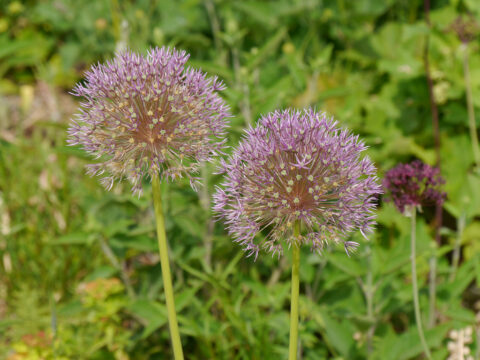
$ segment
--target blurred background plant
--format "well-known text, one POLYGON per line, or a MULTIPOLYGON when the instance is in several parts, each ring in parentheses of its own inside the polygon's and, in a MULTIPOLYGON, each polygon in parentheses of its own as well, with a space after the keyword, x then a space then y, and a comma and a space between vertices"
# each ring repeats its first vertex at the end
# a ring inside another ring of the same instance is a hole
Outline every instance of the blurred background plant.
MULTIPOLYGON (((428 26, 423 1, 318 0, 278 1, 189 0, 89 1, 60 0, 15 1, 0 1, 0 357, 15 359, 167 359, 171 356, 155 237, 149 188, 140 200, 131 196, 127 185, 106 194, 96 180, 84 175, 85 156, 79 149, 65 146, 67 121, 77 106, 68 92, 91 64, 111 58, 116 50, 127 47, 143 52, 151 46, 171 45, 192 53, 190 64, 222 78, 228 87, 224 94, 235 115, 231 123, 230 144, 236 143, 244 129, 261 115, 277 108, 312 106, 327 111, 364 138, 381 174, 397 164, 417 158, 434 166, 437 160, 434 131, 424 55, 428 38, 429 71, 440 133, 439 159, 448 197, 443 207, 439 243, 435 246, 435 208, 425 208, 417 223, 417 264, 422 312, 430 327, 424 331, 434 359, 448 358, 451 331, 472 327, 471 342, 464 342, 470 356, 480 359, 475 303, 480 299, 480 178, 475 168, 472 127, 478 136, 480 97, 479 26, 468 25, 468 41, 458 32, 459 19, 468 24, 480 24, 480 2, 473 0, 442 0, 431 3, 428 26), (436 259, 436 298, 433 324, 426 319, 429 314, 428 277, 431 256, 436 259)), ((289 259, 263 258, 254 265, 227 236, 222 225, 211 221, 210 196, 220 177, 212 174, 216 164, 206 164, 201 174, 208 186, 200 190, 200 200, 186 182, 162 185, 173 269, 176 304, 187 359, 286 359, 288 350, 289 259)), ((381 203, 378 231, 352 257, 346 257, 341 249, 332 248, 321 256, 304 251, 301 267, 300 340, 302 359, 413 359, 421 357, 422 350, 415 325, 409 269, 409 222, 397 213, 391 203, 381 203)))

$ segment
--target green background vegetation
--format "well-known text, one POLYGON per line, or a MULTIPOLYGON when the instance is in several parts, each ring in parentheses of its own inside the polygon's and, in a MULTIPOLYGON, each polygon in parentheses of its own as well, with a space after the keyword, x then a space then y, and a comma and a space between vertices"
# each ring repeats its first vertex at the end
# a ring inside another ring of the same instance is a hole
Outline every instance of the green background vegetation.
MULTIPOLYGON (((426 335, 435 359, 446 359, 450 330, 473 326, 472 352, 479 360, 479 336, 480 262, 480 176, 476 174, 469 132, 463 60, 468 53, 474 109, 480 115, 480 74, 479 29, 473 26, 473 40, 464 46, 451 26, 457 17, 470 15, 480 24, 480 2, 476 0, 432 0, 431 28, 425 20, 424 1, 384 0, 310 0, 294 1, 172 0, 106 1, 51 0, 11 1, 0 1, 0 359, 170 359, 171 354, 149 186, 141 199, 132 197, 127 183, 107 192, 83 171, 90 160, 80 149, 65 146, 68 122, 77 105, 68 92, 92 64, 112 58, 115 50, 127 46, 142 53, 152 46, 168 45, 187 50, 192 55, 189 64, 222 78, 229 88, 223 93, 232 110, 229 144, 235 145, 246 126, 253 124, 260 115, 278 108, 313 106, 330 114, 364 138, 381 175, 396 164, 418 158, 432 165, 436 162, 431 110, 424 60, 427 37, 431 77, 439 113, 441 167, 449 200, 444 204, 441 244, 434 242, 434 208, 425 208, 418 220, 418 268, 424 324, 428 324, 428 270, 432 256, 437 260, 436 326, 427 326, 426 335)), ((288 348, 290 258, 278 259, 262 253, 254 263, 227 236, 222 224, 212 221, 210 197, 221 177, 212 174, 216 164, 208 164, 201 173, 207 186, 195 194, 186 182, 162 184, 178 314, 186 359, 286 359, 288 348)), ((369 242, 362 240, 358 252, 349 259, 340 248, 331 248, 320 256, 303 249, 301 266, 300 339, 302 359, 366 359, 396 360, 421 358, 421 347, 414 321, 409 264, 409 223, 391 204, 382 202, 378 214, 378 229, 369 242)))

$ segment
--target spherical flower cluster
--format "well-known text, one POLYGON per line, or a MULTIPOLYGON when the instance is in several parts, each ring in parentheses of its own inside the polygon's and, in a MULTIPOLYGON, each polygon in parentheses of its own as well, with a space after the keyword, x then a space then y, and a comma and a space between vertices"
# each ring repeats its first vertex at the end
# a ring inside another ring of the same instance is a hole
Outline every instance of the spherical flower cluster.
MULTIPOLYGON (((377 183, 376 170, 369 157, 360 157, 366 146, 347 130, 338 128, 336 122, 322 114, 309 109, 301 111, 289 110, 273 112, 261 118, 256 128, 248 128, 243 139, 228 160, 223 162, 221 171, 226 173, 226 179, 214 196, 214 211, 226 222, 230 235, 252 255, 256 257, 261 247, 280 256, 283 252, 283 242, 290 246, 294 241, 297 245, 309 243, 313 251, 321 251, 329 240, 339 242, 358 228, 364 235, 372 230, 374 223, 375 196, 382 191, 377 183), (256 234, 263 231, 266 239, 259 243, 254 240, 256 234), (300 224, 301 234, 294 237, 294 224, 300 224)), ((359 245, 352 241, 344 241, 345 250, 354 249, 359 245)))
POLYGON ((107 189, 111 188, 115 180, 127 179, 132 183, 132 192, 140 194, 142 190, 142 180, 146 175, 169 179, 185 176, 190 178, 192 186, 197 179, 194 175, 199 167, 199 162, 209 160, 218 153, 224 144, 224 139, 226 124, 225 118, 230 116, 228 107, 216 91, 225 89, 223 84, 215 78, 210 79, 200 71, 184 67, 189 56, 185 52, 163 47, 150 50, 146 57, 129 51, 117 54, 113 60, 93 67, 86 75, 86 82, 75 87, 73 94, 83 98, 80 110, 69 129, 69 144, 79 144, 89 153, 99 159, 100 163, 88 165, 88 173, 92 175, 106 175, 101 180, 107 189))
POLYGON ((383 185, 389 193, 387 200, 392 200, 400 212, 404 213, 408 207, 414 207, 423 205, 442 204, 446 197, 446 194, 440 190, 441 185, 444 184, 444 180, 440 175, 438 168, 433 168, 418 160, 406 164, 400 164, 386 173, 384 178, 383 185))

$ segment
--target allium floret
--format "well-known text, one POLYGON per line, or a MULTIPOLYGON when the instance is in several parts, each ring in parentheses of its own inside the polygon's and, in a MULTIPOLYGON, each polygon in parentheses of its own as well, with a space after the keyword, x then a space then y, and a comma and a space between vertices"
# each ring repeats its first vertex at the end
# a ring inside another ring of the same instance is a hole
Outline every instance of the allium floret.
POLYGON ((405 164, 400 164, 390 170, 386 173, 382 184, 389 194, 386 200, 392 200, 399 211, 403 214, 410 207, 418 207, 424 205, 443 204, 447 194, 441 191, 441 187, 445 182, 441 176, 438 168, 434 168, 418 160, 405 164))
POLYGON ((217 92, 224 89, 223 83, 216 78, 210 79, 201 71, 184 67, 189 55, 184 51, 163 47, 150 50, 146 57, 130 51, 118 53, 113 60, 93 67, 86 74, 86 81, 77 85, 72 94, 83 98, 79 111, 69 128, 69 144, 79 144, 90 154, 99 159, 99 163, 88 165, 88 174, 104 176, 101 181, 107 189, 111 189, 115 180, 127 179, 132 183, 132 192, 140 194, 142 190, 142 180, 146 175, 152 177, 158 175, 162 179, 173 179, 184 176, 189 177, 193 187, 197 178, 194 174, 199 170, 199 162, 210 160, 219 153, 225 142, 225 129, 227 125, 225 118, 229 117, 229 108, 217 92))
POLYGON ((225 179, 214 196, 214 211, 226 222, 230 235, 252 255, 256 257, 262 248, 274 254, 282 255, 284 244, 310 244, 312 251, 321 251, 328 241, 343 242, 346 250, 353 250, 359 245, 355 242, 345 240, 349 234, 358 229, 364 235, 371 232, 375 223, 374 214, 376 195, 382 192, 376 176, 376 168, 368 157, 360 157, 367 146, 347 130, 337 127, 337 122, 323 114, 310 109, 301 111, 293 110, 277 111, 262 117, 255 128, 250 127, 233 153, 222 165, 221 172, 225 172, 225 179), (301 227, 301 236, 294 237, 293 226, 299 222, 301 227), (264 231, 264 241, 255 241, 256 234, 264 231))

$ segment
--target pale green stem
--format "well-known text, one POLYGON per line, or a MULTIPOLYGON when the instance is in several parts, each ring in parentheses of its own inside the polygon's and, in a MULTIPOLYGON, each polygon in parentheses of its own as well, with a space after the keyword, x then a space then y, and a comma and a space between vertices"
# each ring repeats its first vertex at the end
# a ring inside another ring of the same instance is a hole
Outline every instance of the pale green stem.
POLYGON ((226 55, 223 49, 222 42, 222 33, 219 19, 216 13, 214 1, 212 0, 205 0, 204 3, 208 16, 210 20, 212 32, 214 40, 215 47, 219 56, 216 57, 217 62, 221 65, 226 66, 226 55))
POLYGON ((211 259, 213 244, 213 233, 215 221, 211 216, 210 210, 211 208, 210 199, 210 195, 208 189, 208 183, 209 179, 208 176, 209 172, 207 168, 207 164, 203 163, 201 167, 202 186, 199 192, 200 202, 203 209, 208 216, 206 223, 206 227, 204 237, 203 235, 205 253, 204 258, 207 269, 211 271, 211 259))
POLYGON ((111 14, 113 26, 114 34, 117 43, 120 39, 120 8, 118 0, 111 0, 111 14))
MULTIPOLYGON (((435 247, 434 253, 429 260, 429 316, 428 321, 427 328, 434 328, 436 319, 435 313, 436 301, 436 270, 437 264, 436 251, 435 247)), ((433 245, 436 246, 436 244, 433 245)))
POLYGON ((157 235, 159 247, 159 251, 162 274, 167 310, 170 333, 174 356, 175 360, 184 360, 176 315, 173 290, 168 256, 167 243, 162 205, 160 183, 158 178, 156 175, 152 180, 153 196, 157 229, 157 235))
MULTIPOLYGON (((373 320, 374 314, 373 307, 373 303, 374 289, 373 284, 372 261, 372 253, 370 245, 367 246, 368 260, 368 267, 366 283, 365 294, 367 306, 367 316, 369 321, 373 320)), ((367 358, 370 359, 373 351, 373 338, 375 330, 375 324, 372 324, 367 332, 367 339, 366 343, 367 351, 367 358)))
POLYGON ((475 360, 480 360, 480 327, 477 326, 476 329, 476 337, 477 343, 475 355, 475 360))
POLYGON ((463 64, 465 85, 467 104, 468 113, 469 127, 473 150, 474 159, 476 164, 477 168, 480 168, 480 156, 479 143, 477 135, 473 101, 472 90, 470 82, 468 45, 464 43, 464 55, 463 64))
POLYGON ((416 322, 419 335, 426 357, 430 360, 432 359, 428 346, 426 342, 423 330, 420 310, 418 288, 417 282, 416 265, 416 211, 415 207, 412 207, 411 222, 411 264, 412 280, 413 296, 415 315, 416 322))
POLYGON ((457 221, 457 234, 454 247, 452 261, 452 266, 450 274, 449 281, 452 282, 455 278, 457 270, 459 265, 461 248, 461 244, 466 221, 466 216, 464 212, 457 221))
MULTIPOLYGON (((298 334, 299 290, 299 277, 300 255, 300 244, 297 244, 296 239, 292 245, 292 269, 291 292, 291 300, 290 323, 290 331, 289 354, 289 360, 297 360, 298 338, 298 334)), ((298 239, 300 232, 300 223, 296 222, 294 226, 294 238, 298 239)))

